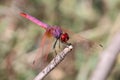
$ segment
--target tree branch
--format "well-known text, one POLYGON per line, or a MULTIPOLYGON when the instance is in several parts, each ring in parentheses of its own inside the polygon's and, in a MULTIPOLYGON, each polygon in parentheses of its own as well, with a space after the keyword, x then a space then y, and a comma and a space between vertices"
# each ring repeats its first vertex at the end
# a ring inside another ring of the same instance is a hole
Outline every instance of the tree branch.
POLYGON ((114 36, 112 42, 111 43, 106 50, 103 51, 100 57, 99 63, 98 63, 96 68, 91 77, 90 80, 106 80, 113 67, 118 55, 120 51, 120 32, 114 36))
POLYGON ((60 53, 54 58, 53 59, 48 66, 41 71, 34 79, 35 80, 42 80, 46 75, 47 77, 47 74, 57 66, 65 57, 73 48, 73 47, 74 46, 70 45, 68 46, 60 53))

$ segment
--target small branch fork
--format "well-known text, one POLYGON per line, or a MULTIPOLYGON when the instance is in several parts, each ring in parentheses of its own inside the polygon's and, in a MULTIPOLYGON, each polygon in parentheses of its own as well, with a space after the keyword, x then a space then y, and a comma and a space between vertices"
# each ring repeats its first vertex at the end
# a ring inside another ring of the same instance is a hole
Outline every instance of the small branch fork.
POLYGON ((54 58, 53 59, 48 66, 43 69, 33 80, 42 80, 46 75, 47 77, 47 74, 55 68, 65 57, 73 48, 74 47, 70 44, 71 45, 67 45, 67 47, 60 53, 54 58))

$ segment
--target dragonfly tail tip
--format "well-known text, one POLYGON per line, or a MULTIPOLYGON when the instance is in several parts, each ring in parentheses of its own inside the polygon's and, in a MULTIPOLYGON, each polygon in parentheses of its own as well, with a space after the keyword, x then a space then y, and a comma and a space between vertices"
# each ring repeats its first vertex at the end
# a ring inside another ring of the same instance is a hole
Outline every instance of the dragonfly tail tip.
POLYGON ((28 15, 26 13, 22 12, 20 14, 21 16, 26 17, 28 15))

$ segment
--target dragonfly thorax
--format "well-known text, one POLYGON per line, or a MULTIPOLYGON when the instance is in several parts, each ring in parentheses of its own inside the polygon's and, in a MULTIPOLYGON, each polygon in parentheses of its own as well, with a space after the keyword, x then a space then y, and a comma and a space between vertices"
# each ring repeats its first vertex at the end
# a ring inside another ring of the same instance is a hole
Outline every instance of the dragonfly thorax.
POLYGON ((62 33, 62 32, 61 28, 57 26, 52 26, 54 27, 48 27, 47 30, 48 33, 53 35, 56 39, 59 39, 62 33))
POLYGON ((69 39, 69 35, 66 33, 62 33, 60 37, 61 42, 66 43, 69 39))
POLYGON ((67 43, 67 42, 69 39, 69 35, 66 33, 62 32, 61 28, 57 26, 52 26, 54 27, 49 27, 47 28, 47 32, 51 33, 56 39, 58 39, 63 43, 67 43))

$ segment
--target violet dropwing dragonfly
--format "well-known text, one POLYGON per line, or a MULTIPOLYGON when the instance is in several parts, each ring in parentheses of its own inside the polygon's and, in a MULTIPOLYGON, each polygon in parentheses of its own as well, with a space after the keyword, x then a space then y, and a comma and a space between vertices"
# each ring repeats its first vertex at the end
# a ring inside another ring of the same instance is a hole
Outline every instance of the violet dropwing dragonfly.
MULTIPOLYGON (((25 18, 31 21, 40 26, 40 27, 45 29, 46 31, 43 36, 42 40, 41 41, 40 47, 43 47, 46 39, 52 40, 48 38, 52 37, 56 39, 56 40, 53 46, 53 50, 54 49, 58 40, 62 43, 68 45, 71 43, 68 43, 69 37, 68 33, 64 32, 66 31, 67 31, 67 30, 60 28, 62 27, 56 26, 51 26, 43 22, 28 14, 23 12, 21 12, 20 15, 25 18)), ((95 44, 97 43, 88 40, 80 36, 78 37, 74 36, 74 38, 77 38, 75 40, 81 43, 85 43, 86 44, 84 45, 89 44, 90 47, 94 45, 97 45, 95 44)), ((37 62, 37 61, 39 58, 41 54, 40 54, 42 52, 40 52, 37 54, 36 54, 35 58, 33 62, 33 63, 37 62)), ((50 48, 50 44, 47 48, 48 50, 50 48)), ((102 46, 98 44, 97 44, 98 46, 102 46)), ((51 44, 51 42, 48 43, 51 44)))

